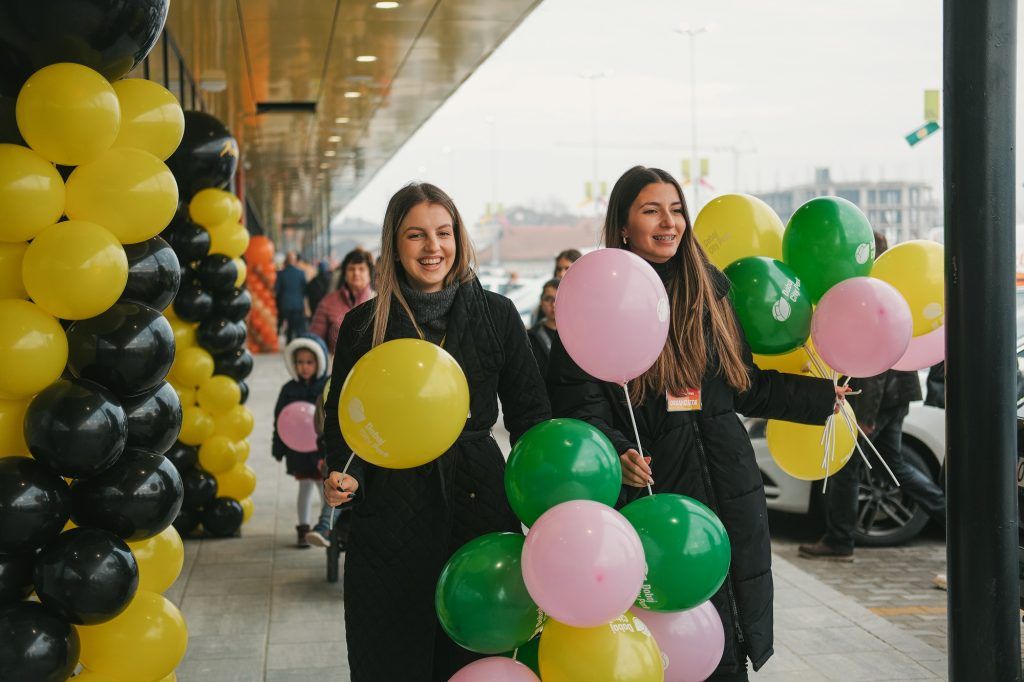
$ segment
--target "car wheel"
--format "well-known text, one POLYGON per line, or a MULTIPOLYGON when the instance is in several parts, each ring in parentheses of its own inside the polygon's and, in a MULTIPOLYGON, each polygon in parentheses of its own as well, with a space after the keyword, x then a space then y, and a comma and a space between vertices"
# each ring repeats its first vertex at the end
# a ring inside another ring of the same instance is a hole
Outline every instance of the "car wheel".
MULTIPOLYGON (((858 512, 854 533, 855 543, 860 546, 889 546, 903 544, 917 536, 929 522, 928 514, 908 495, 895 485, 884 466, 874 461, 870 472, 865 465, 861 467, 858 489, 858 512)), ((922 457, 904 442, 902 453, 907 463, 931 477, 930 471, 922 457)))

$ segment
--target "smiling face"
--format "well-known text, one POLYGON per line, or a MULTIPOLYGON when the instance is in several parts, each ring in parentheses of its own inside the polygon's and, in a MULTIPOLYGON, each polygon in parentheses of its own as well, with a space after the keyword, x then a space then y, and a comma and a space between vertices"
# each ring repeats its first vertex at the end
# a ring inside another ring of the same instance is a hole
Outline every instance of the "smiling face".
POLYGON ((627 225, 623 228, 621 234, 627 241, 626 247, 637 255, 651 262, 664 263, 675 255, 687 226, 683 211, 682 201, 675 187, 669 183, 652 183, 645 186, 639 193, 629 209, 627 225))
POLYGON ((444 280, 454 265, 457 249, 452 217, 446 209, 439 204, 421 203, 410 209, 398 229, 397 246, 399 260, 406 273, 410 286, 424 293, 438 292, 443 288, 444 280))

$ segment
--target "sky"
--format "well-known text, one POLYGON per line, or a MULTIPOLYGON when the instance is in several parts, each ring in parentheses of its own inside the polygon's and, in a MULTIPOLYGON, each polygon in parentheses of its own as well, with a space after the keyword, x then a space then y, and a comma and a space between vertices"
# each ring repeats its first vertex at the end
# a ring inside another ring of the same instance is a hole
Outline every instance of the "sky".
MULTIPOLYGON (((594 178, 611 186, 621 173, 635 164, 659 166, 679 177, 682 159, 691 157, 695 109, 699 156, 709 158, 712 193, 766 191, 812 180, 815 167, 829 167, 835 180, 925 180, 940 194, 942 179, 942 132, 910 148, 903 137, 924 122, 924 90, 942 88, 941 2, 918 0, 817 0, 545 0, 384 167, 340 215, 380 222, 390 194, 412 180, 427 180, 449 190, 469 224, 484 213, 489 202, 540 207, 560 204, 585 214, 584 182, 594 178), (682 25, 711 28, 694 38, 696 103, 691 98, 690 38, 674 30, 682 25)), ((701 204, 711 197, 702 190, 701 204)))

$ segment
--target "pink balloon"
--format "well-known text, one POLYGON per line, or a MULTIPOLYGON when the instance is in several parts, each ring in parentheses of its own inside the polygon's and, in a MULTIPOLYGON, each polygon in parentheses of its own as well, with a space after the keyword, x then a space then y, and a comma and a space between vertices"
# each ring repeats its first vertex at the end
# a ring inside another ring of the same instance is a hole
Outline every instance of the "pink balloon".
POLYGON ((287 447, 298 452, 313 452, 317 450, 317 436, 314 423, 315 413, 315 407, 313 403, 302 401, 297 401, 286 405, 279 414, 277 421, 277 427, 278 435, 287 447))
POLYGON ((522 663, 509 658, 501 657, 488 657, 476 661, 460 669, 455 675, 450 678, 449 682, 540 682, 539 678, 534 674, 532 670, 522 663))
POLYGON ((813 313, 811 334, 814 345, 823 360, 840 374, 856 377, 872 377, 890 369, 906 352, 912 336, 912 315, 908 304, 901 294, 888 283, 869 277, 855 277, 840 282, 827 291, 813 313))
POLYGON ((709 600, 689 610, 673 612, 652 612, 635 606, 630 609, 650 630, 662 654, 666 682, 703 682, 715 671, 723 655, 725 639, 723 625, 719 614, 709 600))
POLYGON ((646 566, 644 552, 639 536, 629 522, 618 512, 603 504, 588 500, 573 500, 556 505, 544 513, 529 530, 522 552, 522 569, 525 585, 532 598, 549 616, 562 623, 581 628, 594 627, 607 623, 623 614, 637 597, 644 579, 646 566))
POLYGON ((643 374, 654 364, 664 347, 669 330, 670 310, 668 295, 657 273, 641 258, 624 249, 606 248, 586 254, 573 265, 561 281, 556 300, 556 314, 560 338, 570 356, 584 371, 601 380, 623 384, 643 374))
POLYGON ((936 364, 945 358, 945 333, 944 325, 933 331, 920 336, 912 338, 908 347, 902 358, 892 368, 903 371, 915 371, 929 367, 936 364))

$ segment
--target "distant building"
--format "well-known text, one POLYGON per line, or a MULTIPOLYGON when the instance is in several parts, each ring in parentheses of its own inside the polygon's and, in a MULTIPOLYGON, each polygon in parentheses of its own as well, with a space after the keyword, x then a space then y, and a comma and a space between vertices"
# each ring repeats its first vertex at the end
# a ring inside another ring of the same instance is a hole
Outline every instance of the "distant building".
POLYGON ((942 210, 929 184, 920 182, 886 181, 871 182, 865 181, 832 181, 828 168, 818 168, 815 173, 815 182, 757 195, 776 211, 785 224, 797 208, 808 200, 820 196, 837 196, 848 200, 857 205, 866 215, 873 228, 883 232, 891 244, 914 239, 928 239, 934 229, 942 224, 942 210))
POLYGON ((471 230, 481 263, 524 265, 533 263, 542 264, 546 270, 560 251, 572 248, 587 251, 599 246, 601 223, 598 218, 577 216, 566 213, 552 213, 537 211, 527 208, 514 207, 497 215, 484 218, 471 230))

